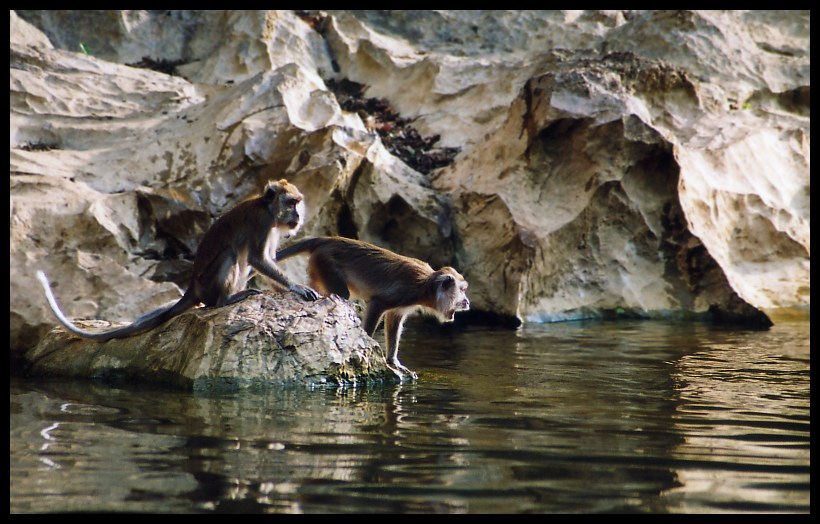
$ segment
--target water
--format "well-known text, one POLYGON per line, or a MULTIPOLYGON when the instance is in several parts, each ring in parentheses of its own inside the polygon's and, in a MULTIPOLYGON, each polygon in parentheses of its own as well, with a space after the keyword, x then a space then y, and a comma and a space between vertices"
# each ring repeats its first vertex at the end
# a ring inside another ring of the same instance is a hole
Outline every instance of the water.
POLYGON ((808 321, 779 324, 767 332, 724 330, 704 324, 619 321, 563 323, 506 331, 473 328, 442 331, 412 323, 405 332, 400 355, 404 364, 420 373, 418 383, 337 391, 294 389, 207 396, 145 386, 111 387, 98 383, 10 380, 10 512, 19 512, 438 512, 442 513, 611 512, 810 512, 810 342, 808 321))

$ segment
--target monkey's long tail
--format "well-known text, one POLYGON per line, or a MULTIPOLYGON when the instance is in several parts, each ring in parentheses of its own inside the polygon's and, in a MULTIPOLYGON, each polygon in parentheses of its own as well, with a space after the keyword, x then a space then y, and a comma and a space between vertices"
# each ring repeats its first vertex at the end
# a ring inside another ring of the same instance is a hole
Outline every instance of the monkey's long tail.
POLYGON ((106 332, 89 332, 80 329, 64 316, 54 296, 46 275, 41 271, 37 271, 36 276, 41 283, 52 311, 60 323, 70 332, 78 336, 102 342, 117 338, 124 338, 146 332, 160 325, 184 312, 198 304, 187 292, 179 301, 168 307, 158 309, 142 317, 135 323, 106 332))
POLYGON ((328 240, 324 238, 318 237, 316 238, 311 238, 302 240, 277 252, 276 255, 276 260, 284 260, 291 257, 305 252, 310 253, 321 244, 328 240))

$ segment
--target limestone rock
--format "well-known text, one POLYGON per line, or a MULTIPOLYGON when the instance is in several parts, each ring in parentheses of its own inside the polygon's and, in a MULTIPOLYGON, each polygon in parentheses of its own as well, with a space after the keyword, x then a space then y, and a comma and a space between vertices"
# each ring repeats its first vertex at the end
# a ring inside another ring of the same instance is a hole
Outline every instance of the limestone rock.
POLYGON ((704 246, 687 229, 678 194, 679 168, 674 159, 673 147, 660 132, 636 115, 627 114, 631 99, 599 88, 604 82, 636 90, 634 77, 667 83, 684 92, 694 93, 686 78, 673 69, 624 54, 593 60, 555 62, 556 71, 528 81, 521 97, 512 104, 507 123, 485 143, 485 147, 463 157, 460 162, 438 173, 434 186, 452 193, 465 271, 479 275, 472 291, 476 300, 492 301, 494 309, 532 321, 583 318, 617 311, 644 316, 704 313, 714 303, 723 304, 731 292, 716 265, 702 260, 697 268, 694 261, 704 246), (600 99, 592 108, 586 98, 580 106, 575 92, 597 92, 600 99), (478 167, 496 165, 494 171, 478 167))
MULTIPOLYGON (((533 321, 627 314, 646 317, 700 317, 710 311, 722 318, 750 318, 785 307, 810 307, 810 11, 329 11, 325 12, 231 11, 11 11, 10 18, 10 344, 14 352, 32 346, 54 323, 34 280, 35 269, 47 270, 69 315, 128 320, 180 296, 198 241, 215 218, 274 178, 287 177, 305 193, 309 211, 302 235, 347 234, 438 264, 453 264, 468 278, 473 309, 533 321), (461 148, 452 165, 423 176, 389 153, 364 118, 342 110, 327 83, 345 78, 368 86, 367 97, 383 97, 424 135, 440 135, 441 146, 461 148)), ((291 278, 304 282, 304 256, 283 264, 291 278)))
POLYGON ((256 75, 289 64, 326 76, 332 69, 322 38, 291 11, 264 11, 252 10, 230 11, 204 10, 192 11, 146 10, 96 11, 54 10, 19 10, 15 14, 40 29, 55 47, 75 52, 87 51, 91 55, 106 61, 125 65, 139 63, 147 59, 146 63, 165 64, 175 73, 194 83, 219 85, 242 82, 256 75))
MULTIPOLYGON (((319 231, 331 194, 342 191, 369 150, 381 145, 365 132, 359 116, 343 114, 317 74, 291 62, 275 70, 263 70, 241 82, 226 86, 207 86, 146 69, 135 68, 51 47, 46 37, 11 12, 11 101, 10 166, 11 178, 10 271, 12 311, 10 341, 13 348, 30 347, 53 323, 42 296, 28 291, 35 288, 34 271, 42 269, 59 284, 68 315, 128 320, 179 297, 199 241, 214 219, 241 200, 258 192, 271 178, 288 177, 304 190, 308 203, 307 230, 319 231)), ((292 278, 304 281, 304 272, 293 272, 292 278)))
MULTIPOLYGON (((101 343, 73 336, 56 327, 24 356, 29 375, 138 381, 176 385, 200 391, 266 387, 272 385, 293 385, 342 387, 376 381, 396 381, 397 377, 388 367, 378 344, 365 333, 355 311, 349 302, 334 296, 307 304, 291 294, 266 294, 252 296, 236 304, 223 307, 194 309, 145 334, 101 343)), ((83 328, 111 328, 106 321, 77 322, 83 328)))
POLYGON ((433 188, 452 197, 456 262, 470 282, 475 306, 535 321, 606 315, 617 310, 643 316, 699 316, 715 306, 719 310, 741 309, 756 317, 758 308, 806 307, 810 302, 809 93, 810 77, 809 12, 624 11, 472 12, 429 11, 424 13, 334 12, 326 33, 334 55, 350 79, 370 85, 371 94, 387 97, 422 129, 441 134, 445 143, 464 147, 455 164, 432 175, 433 188))

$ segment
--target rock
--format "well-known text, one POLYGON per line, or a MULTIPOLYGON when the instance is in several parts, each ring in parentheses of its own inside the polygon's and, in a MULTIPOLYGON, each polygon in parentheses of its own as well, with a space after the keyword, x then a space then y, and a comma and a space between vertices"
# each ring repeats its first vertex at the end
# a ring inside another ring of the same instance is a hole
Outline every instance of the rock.
MULTIPOLYGON (((358 118, 343 114, 319 77, 291 63, 275 71, 262 72, 241 83, 226 87, 198 86, 178 77, 130 67, 51 47, 43 35, 11 13, 11 174, 10 275, 12 303, 10 343, 13 348, 29 348, 54 324, 40 294, 31 294, 35 269, 44 269, 60 286, 68 314, 128 321, 179 296, 199 240, 216 217, 246 197, 259 191, 267 180, 287 176, 298 183, 309 202, 308 221, 321 213, 329 191, 353 172, 373 143, 358 118)), ((303 280, 304 272, 291 277, 303 280)))
POLYGON ((705 313, 712 304, 723 304, 732 291, 721 277, 719 265, 705 262, 697 269, 690 264, 702 243, 687 230, 678 192, 679 168, 675 161, 672 144, 637 115, 628 114, 631 101, 598 87, 602 82, 618 85, 649 81, 663 83, 694 95, 687 79, 674 69, 627 55, 611 55, 600 60, 556 60, 554 72, 531 80, 511 107, 507 123, 485 142, 485 147, 465 155, 458 163, 437 173, 433 186, 453 196, 457 237, 462 239, 459 257, 472 285, 472 295, 481 303, 491 303, 494 310, 535 322, 604 316, 619 309, 636 316, 665 316, 705 313), (594 108, 576 92, 597 92, 600 99, 594 108), (494 165, 493 170, 480 167, 494 165))
MULTIPOLYGON (((15 355, 34 344, 54 324, 43 297, 35 293, 34 270, 43 269, 58 283, 68 315, 128 320, 179 296, 200 237, 215 218, 274 179, 286 177, 305 194, 309 210, 302 235, 350 235, 438 265, 454 265, 468 278, 473 309, 521 321, 617 316, 748 319, 774 314, 779 308, 810 308, 810 11, 639 11, 347 11, 307 12, 267 11, 30 11, 10 12, 10 345, 15 355), (360 96, 385 102, 341 107, 333 89, 348 80, 362 85, 360 96), (413 163, 412 143, 441 147, 451 165, 413 163), (382 138, 398 121, 415 129, 409 143, 382 138), (398 116, 380 120, 370 109, 398 116)), ((282 264, 292 279, 305 281, 305 257, 282 264)))
MULTIPOLYGON (((194 309, 145 334, 101 343, 72 336, 61 328, 55 328, 24 356, 29 376, 50 376, 135 381, 165 384, 205 391, 289 385, 344 387, 376 381, 397 381, 397 377, 388 367, 378 344, 365 333, 351 304, 335 296, 307 304, 290 294, 266 293, 252 296, 236 304, 223 307, 194 309)), ((77 324, 84 328, 110 328, 110 323, 102 321, 82 321, 77 324)))
POLYGON ((142 10, 102 11, 20 10, 15 14, 46 33, 44 37, 60 49, 76 52, 84 50, 90 55, 106 61, 127 65, 174 64, 169 72, 179 75, 194 83, 219 85, 242 82, 260 73, 267 72, 288 64, 296 64, 300 68, 327 76, 332 69, 323 39, 291 11, 228 11, 206 10, 190 11, 142 10))
POLYGON ((715 318, 755 318, 778 308, 807 307, 810 302, 809 93, 810 77, 809 12, 594 11, 552 12, 470 12, 430 11, 422 13, 333 12, 326 34, 334 56, 349 79, 369 85, 368 96, 384 96, 423 132, 441 134, 443 144, 463 147, 454 164, 431 175, 433 188, 452 197, 456 264, 470 281, 475 307, 535 321, 608 316, 613 310, 646 317, 701 317, 716 311, 715 318))

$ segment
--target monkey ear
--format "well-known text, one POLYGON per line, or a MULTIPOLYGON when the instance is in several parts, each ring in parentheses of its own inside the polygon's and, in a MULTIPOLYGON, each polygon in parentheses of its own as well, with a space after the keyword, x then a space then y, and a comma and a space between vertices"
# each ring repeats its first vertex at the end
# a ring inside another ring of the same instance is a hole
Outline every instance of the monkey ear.
POLYGON ((439 279, 440 285, 442 290, 448 290, 455 285, 455 279, 452 275, 444 274, 439 279))

